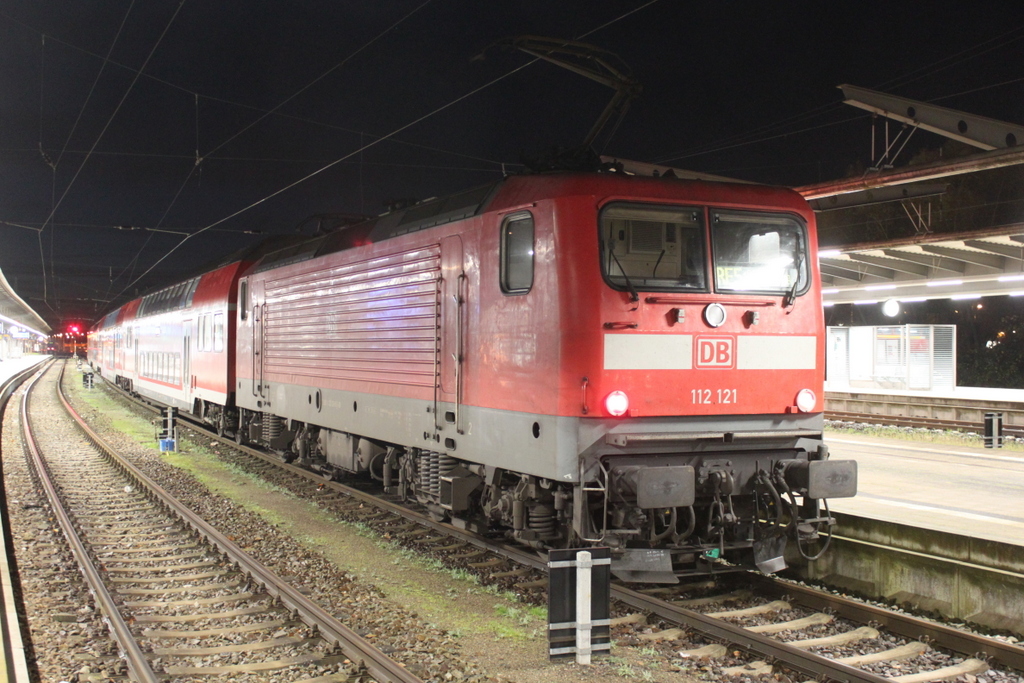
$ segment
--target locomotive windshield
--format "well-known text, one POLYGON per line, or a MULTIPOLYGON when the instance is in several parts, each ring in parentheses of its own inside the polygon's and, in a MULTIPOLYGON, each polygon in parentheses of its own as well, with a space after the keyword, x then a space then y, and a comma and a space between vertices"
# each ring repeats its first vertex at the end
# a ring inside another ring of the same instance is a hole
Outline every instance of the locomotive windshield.
POLYGON ((729 292, 799 293, 805 290, 809 281, 806 240, 804 228, 797 220, 789 216, 712 211, 712 238, 714 253, 716 291, 729 292))
POLYGON ((706 288, 705 275, 703 210, 694 208, 641 205, 620 203, 608 205, 601 213, 601 237, 602 267, 608 282, 619 288, 632 291, 637 289, 671 291, 688 290, 702 290, 706 288))

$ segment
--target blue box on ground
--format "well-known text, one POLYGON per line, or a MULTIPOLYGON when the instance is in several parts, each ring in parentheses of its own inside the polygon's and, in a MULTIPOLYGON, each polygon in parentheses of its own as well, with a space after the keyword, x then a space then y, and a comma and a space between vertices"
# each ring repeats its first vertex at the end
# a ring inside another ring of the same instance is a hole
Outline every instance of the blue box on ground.
POLYGON ((174 439, 160 439, 159 442, 160 447, 160 451, 175 451, 175 443, 174 439))

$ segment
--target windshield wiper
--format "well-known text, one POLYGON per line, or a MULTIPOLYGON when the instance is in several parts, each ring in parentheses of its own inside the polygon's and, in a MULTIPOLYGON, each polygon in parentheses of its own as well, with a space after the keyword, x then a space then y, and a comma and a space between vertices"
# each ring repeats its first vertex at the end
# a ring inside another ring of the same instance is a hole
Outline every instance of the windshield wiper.
POLYGON ((801 253, 800 259, 797 261, 794 283, 783 299, 782 304, 782 308, 786 308, 794 304, 801 279, 801 273, 804 262, 804 257, 801 253))
POLYGON ((639 302, 639 296, 636 290, 633 286, 620 262, 614 252, 613 248, 610 248, 608 252, 619 268, 625 282, 628 291, 630 295, 630 302, 639 302))

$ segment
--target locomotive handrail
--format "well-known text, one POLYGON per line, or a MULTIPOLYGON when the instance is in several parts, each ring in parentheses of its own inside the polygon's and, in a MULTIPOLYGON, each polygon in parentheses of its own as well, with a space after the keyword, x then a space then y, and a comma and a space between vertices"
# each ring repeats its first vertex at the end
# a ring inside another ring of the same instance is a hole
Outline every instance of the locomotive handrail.
POLYGON ((633 445, 666 444, 700 440, 730 442, 749 439, 777 439, 822 438, 823 434, 821 430, 816 430, 799 428, 791 430, 775 430, 703 432, 641 433, 607 434, 604 439, 607 444, 622 447, 633 445))
POLYGON ((722 305, 743 306, 757 306, 772 307, 777 305, 775 301, 771 300, 751 299, 729 299, 709 297, 686 298, 678 297, 652 297, 645 297, 645 303, 652 304, 671 304, 675 305, 686 304, 701 304, 718 303, 722 305))

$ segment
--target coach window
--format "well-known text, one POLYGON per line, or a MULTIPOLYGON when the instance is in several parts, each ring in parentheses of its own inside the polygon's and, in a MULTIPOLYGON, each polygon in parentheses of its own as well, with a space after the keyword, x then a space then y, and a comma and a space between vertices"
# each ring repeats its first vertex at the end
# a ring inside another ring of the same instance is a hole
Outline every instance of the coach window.
POLYGON ((530 291, 534 276, 534 224, 532 214, 522 213, 507 217, 502 225, 500 252, 500 279, 502 291, 507 294, 524 294, 530 291))
POLYGON ((224 349, 224 315, 220 312, 216 312, 213 317, 214 328, 213 331, 213 343, 215 352, 222 352, 224 349))
POLYGON ((207 317, 205 314, 198 317, 198 350, 203 352, 207 351, 207 317))

